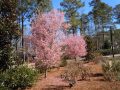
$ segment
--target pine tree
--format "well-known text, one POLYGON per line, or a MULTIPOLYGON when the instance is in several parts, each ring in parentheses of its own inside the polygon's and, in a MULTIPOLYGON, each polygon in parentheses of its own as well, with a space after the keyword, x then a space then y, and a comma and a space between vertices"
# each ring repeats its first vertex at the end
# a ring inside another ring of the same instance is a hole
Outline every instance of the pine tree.
POLYGON ((79 11, 82 6, 83 8, 83 2, 82 4, 81 0, 63 0, 63 2, 61 2, 61 6, 63 7, 63 10, 65 13, 66 20, 71 24, 70 32, 72 29, 72 33, 75 34, 76 33, 78 28, 80 25, 80 15, 79 11))
MULTIPOLYGON (((90 4, 93 8, 91 12, 91 14, 92 14, 95 26, 96 33, 101 32, 101 30, 103 34, 102 35, 102 39, 104 43, 104 25, 110 22, 111 22, 112 18, 112 13, 111 15, 112 9, 112 7, 107 4, 103 2, 100 1, 102 0, 92 0, 90 3, 90 4)), ((99 39, 98 41, 99 36, 97 36, 97 49, 100 49, 99 44, 99 39)))

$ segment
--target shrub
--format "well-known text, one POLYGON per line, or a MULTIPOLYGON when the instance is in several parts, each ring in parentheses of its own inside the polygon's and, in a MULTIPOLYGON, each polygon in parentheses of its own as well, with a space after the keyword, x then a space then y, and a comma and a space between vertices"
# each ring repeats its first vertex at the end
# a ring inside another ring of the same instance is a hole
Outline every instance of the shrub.
POLYGON ((85 36, 85 40, 87 45, 86 49, 87 47, 87 51, 86 60, 91 60, 95 57, 93 55, 95 48, 95 47, 92 37, 88 36, 85 36))
POLYGON ((97 60, 98 61, 99 60, 98 57, 99 59, 102 55, 100 52, 96 51, 92 52, 88 52, 88 55, 86 56, 86 60, 92 60, 96 61, 97 60))
POLYGON ((78 74, 77 79, 80 80, 90 80, 91 70, 91 68, 83 62, 79 61, 81 62, 76 63, 78 64, 76 65, 78 70, 77 69, 78 74))
POLYGON ((62 75, 62 79, 63 78, 68 81, 75 80, 73 81, 80 80, 85 80, 89 79, 91 72, 90 68, 87 66, 86 66, 81 62, 72 62, 68 63, 68 65, 66 67, 66 69, 62 75))
MULTIPOLYGON (((112 50, 110 49, 104 49, 99 51, 102 53, 100 54, 105 55, 112 55, 112 50)), ((113 53, 114 51, 114 54, 120 54, 120 49, 114 49, 113 53)))
POLYGON ((110 44, 109 40, 105 40, 103 43, 102 49, 110 49, 111 47, 111 42, 110 44))
POLYGON ((2 78, 1 76, 2 80, 1 78, 0 83, 2 87, 3 89, 3 87, 6 88, 6 87, 10 90, 15 90, 19 88, 25 88, 32 85, 37 78, 37 72, 35 70, 31 69, 26 66, 20 66, 18 67, 6 70, 6 72, 4 72, 1 74, 2 78))
POLYGON ((5 81, 5 77, 3 73, 0 73, 0 90, 10 90, 6 87, 5 87, 4 83, 5 81))
POLYGON ((87 61, 92 60, 94 59, 94 55, 93 52, 88 52, 86 56, 86 60, 89 60, 87 61))
POLYGON ((93 61, 96 63, 98 63, 103 60, 102 54, 100 52, 96 51, 93 53, 93 61))
POLYGON ((102 65, 103 72, 105 80, 112 81, 119 81, 120 79, 119 75, 120 77, 120 61, 116 60, 113 61, 113 60, 110 61, 105 61, 102 65))

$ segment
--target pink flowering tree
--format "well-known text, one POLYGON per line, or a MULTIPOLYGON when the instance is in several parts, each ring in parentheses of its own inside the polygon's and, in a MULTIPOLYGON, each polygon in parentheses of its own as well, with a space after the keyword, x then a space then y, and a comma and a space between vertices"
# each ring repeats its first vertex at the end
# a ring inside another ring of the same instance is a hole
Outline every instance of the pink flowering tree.
POLYGON ((65 51, 65 55, 67 55, 71 58, 77 59, 75 58, 77 57, 81 57, 86 55, 87 54, 86 49, 86 44, 83 36, 71 35, 67 37, 64 41, 65 51))
POLYGON ((31 30, 32 34, 31 38, 32 42, 32 46, 33 44, 35 48, 36 58, 36 59, 42 61, 42 62, 47 68, 50 67, 55 66, 59 64, 61 58, 60 58, 62 53, 61 50, 60 43, 57 39, 59 35, 58 36, 58 32, 62 29, 63 29, 64 17, 64 13, 57 10, 53 10, 47 13, 42 14, 38 14, 38 15, 34 20, 34 22, 32 22, 32 26, 31 30))

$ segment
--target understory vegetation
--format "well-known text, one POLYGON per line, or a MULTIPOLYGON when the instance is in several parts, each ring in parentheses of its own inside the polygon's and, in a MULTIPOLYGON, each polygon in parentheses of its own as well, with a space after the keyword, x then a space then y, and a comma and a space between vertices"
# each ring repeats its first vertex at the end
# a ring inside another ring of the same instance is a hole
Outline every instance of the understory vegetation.
POLYGON ((5 72, 0 73, 0 90, 10 90, 25 89, 27 87, 32 86, 37 79, 38 73, 36 70, 32 69, 31 69, 26 66, 20 65, 22 66, 20 66, 6 70, 5 72))
POLYGON ((105 80, 112 81, 120 81, 120 60, 116 59, 112 60, 110 60, 104 61, 102 65, 103 71, 104 76, 105 80))
POLYGON ((47 81, 47 75, 50 76, 49 74, 52 70, 58 72, 62 69, 61 78, 57 76, 57 80, 59 84, 59 79, 68 83, 71 88, 75 84, 80 81, 88 81, 100 78, 100 80, 118 83, 120 82, 120 28, 120 5, 119 3, 113 6, 103 0, 59 0, 0 0, 0 90, 23 90, 28 87, 32 87, 40 76, 41 79, 39 81, 46 79, 47 81), (52 4, 56 2, 59 2, 59 8, 56 6, 54 9, 52 4), (98 72, 94 72, 94 69, 99 69, 98 72), (89 8, 86 13, 86 7, 89 8), (46 78, 42 78, 44 74, 46 78))

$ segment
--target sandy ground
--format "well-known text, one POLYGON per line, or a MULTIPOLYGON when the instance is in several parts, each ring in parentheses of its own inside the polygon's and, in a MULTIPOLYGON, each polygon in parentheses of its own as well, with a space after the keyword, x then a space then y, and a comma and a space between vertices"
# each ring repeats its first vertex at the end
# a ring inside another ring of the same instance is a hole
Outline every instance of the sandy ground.
POLYGON ((86 64, 90 66, 93 73, 93 75, 94 76, 90 77, 90 81, 85 80, 83 81, 77 81, 77 82, 71 89, 68 84, 68 83, 63 81, 60 77, 61 72, 63 72, 64 68, 56 69, 55 69, 50 72, 48 72, 47 78, 43 78, 42 80, 38 80, 38 82, 31 88, 26 90, 120 90, 120 82, 111 82, 105 81, 102 74, 102 70, 101 65, 90 63, 88 64, 86 64))

